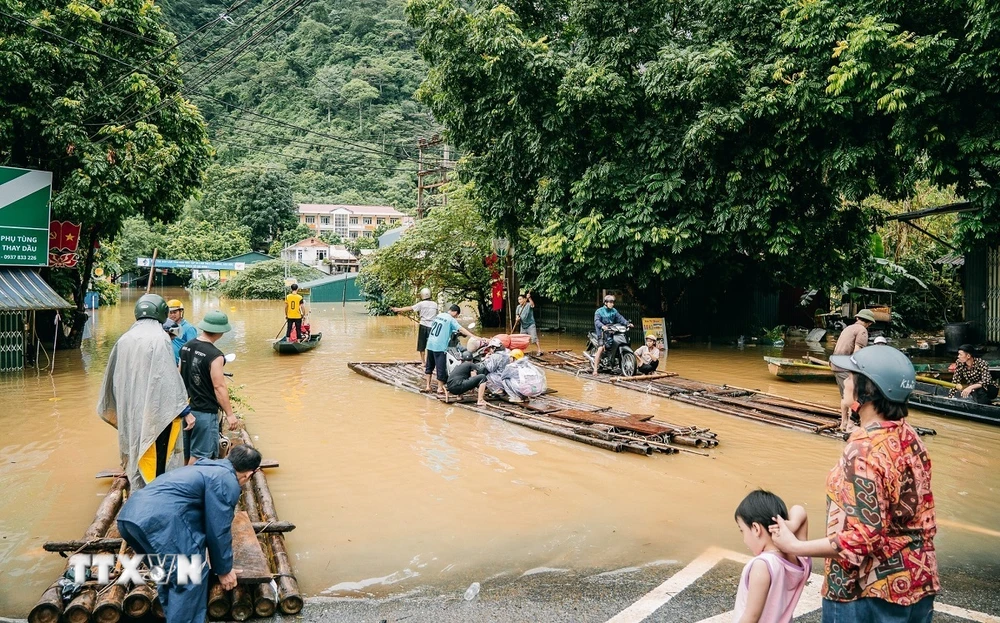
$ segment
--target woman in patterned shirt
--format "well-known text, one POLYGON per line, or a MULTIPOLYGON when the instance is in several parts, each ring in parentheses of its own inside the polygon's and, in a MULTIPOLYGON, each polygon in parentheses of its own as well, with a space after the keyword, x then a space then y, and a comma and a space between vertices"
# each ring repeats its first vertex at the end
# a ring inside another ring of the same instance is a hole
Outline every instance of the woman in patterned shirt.
POLYGON ((950 391, 949 397, 956 398, 960 395, 964 399, 968 399, 981 404, 989 404, 998 396, 998 386, 993 380, 986 360, 974 357, 972 345, 964 344, 959 347, 957 366, 954 373, 953 382, 958 386, 950 391))
POLYGON ((916 376, 912 365, 902 352, 884 345, 864 348, 852 355, 832 356, 830 361, 840 368, 852 372, 855 396, 851 417, 861 423, 848 440, 842 456, 827 478, 827 538, 800 542, 779 517, 771 529, 773 542, 785 554, 826 558, 823 591, 823 623, 880 623, 885 622, 930 623, 934 597, 940 590, 933 536, 937 533, 931 483, 931 463, 919 436, 905 420, 907 413, 906 401, 914 386, 916 376))

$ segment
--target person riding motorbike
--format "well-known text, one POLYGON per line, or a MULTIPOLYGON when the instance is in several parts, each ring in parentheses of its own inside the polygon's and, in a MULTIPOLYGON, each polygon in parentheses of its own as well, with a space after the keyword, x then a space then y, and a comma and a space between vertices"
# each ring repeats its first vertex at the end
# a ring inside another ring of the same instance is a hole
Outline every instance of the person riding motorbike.
POLYGON ((597 375, 601 359, 606 348, 612 346, 611 340, 613 336, 605 333, 605 329, 611 325, 616 324, 624 325, 630 328, 634 326, 614 308, 616 298, 612 295, 608 295, 604 297, 604 306, 596 310, 594 316, 594 321, 595 331, 600 342, 594 357, 592 374, 597 375))

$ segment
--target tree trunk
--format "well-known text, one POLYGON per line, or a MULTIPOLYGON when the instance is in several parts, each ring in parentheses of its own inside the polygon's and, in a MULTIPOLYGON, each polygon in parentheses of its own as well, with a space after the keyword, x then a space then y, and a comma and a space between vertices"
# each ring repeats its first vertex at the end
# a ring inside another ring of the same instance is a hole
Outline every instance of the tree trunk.
POLYGON ((78 270, 74 280, 76 286, 73 294, 75 309, 71 312, 72 316, 67 324, 71 327, 69 334, 56 345, 61 349, 76 349, 81 347, 84 327, 89 317, 84 311, 85 296, 90 284, 96 253, 95 245, 100 234, 100 226, 95 224, 89 228, 87 236, 80 243, 86 242, 86 253, 82 270, 78 270))

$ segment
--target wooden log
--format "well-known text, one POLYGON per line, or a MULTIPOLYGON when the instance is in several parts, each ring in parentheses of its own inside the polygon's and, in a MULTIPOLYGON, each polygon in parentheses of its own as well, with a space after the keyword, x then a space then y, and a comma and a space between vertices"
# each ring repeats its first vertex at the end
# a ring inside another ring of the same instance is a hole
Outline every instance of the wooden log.
POLYGON ((123 610, 126 616, 132 618, 140 618, 146 615, 151 609, 153 601, 158 601, 157 591, 144 583, 133 588, 125 597, 123 601, 123 610))
POLYGON ((54 582, 42 595, 30 612, 27 619, 29 623, 57 623, 62 615, 63 611, 63 604, 61 594, 61 589, 58 582, 54 582))
MULTIPOLYGON (((59 541, 54 541, 43 543, 43 550, 51 552, 74 552, 87 553, 117 551, 124 542, 122 538, 100 538, 91 540, 59 541)), ((290 532, 296 528, 295 524, 285 521, 260 521, 251 523, 254 532, 260 534, 281 533, 290 532)))
POLYGON ((93 588, 84 588, 69 604, 66 609, 64 615, 64 619, 69 623, 89 623, 91 616, 93 613, 97 596, 97 591, 93 588))
POLYGON ((114 480, 109 491, 99 506, 95 515, 95 519, 84 533, 84 540, 102 537, 108 530, 115 518, 122 505, 123 494, 129 482, 126 478, 122 477, 114 480))
POLYGON ((271 581, 272 574, 246 512, 241 510, 235 513, 231 528, 232 540, 233 565, 236 570, 237 582, 247 584, 258 583, 271 581))
POLYGON ((213 578, 209 587, 207 608, 209 617, 216 619, 222 619, 229 615, 231 606, 230 595, 225 590, 219 582, 217 577, 213 575, 213 578))
POLYGON ((255 614, 259 617, 271 617, 277 612, 277 594, 274 585, 270 583, 263 583, 253 586, 253 601, 255 614))
POLYGON ((250 592, 246 586, 238 585, 231 591, 231 603, 230 616, 236 621, 247 621, 254 613, 254 608, 250 592))
POLYGON ((151 600, 151 607, 150 609, 153 615, 157 619, 165 619, 165 614, 162 603, 160 601, 158 596, 151 600))
POLYGON ((269 536, 271 549, 273 554, 276 569, 278 573, 278 597, 280 609, 283 613, 291 615, 297 614, 302 610, 303 601, 299 593, 297 583, 294 577, 287 552, 284 545, 283 536, 279 534, 273 534, 269 536))
POLYGON ((123 609, 123 601, 126 594, 126 587, 118 584, 113 584, 106 588, 98 595, 93 614, 93 619, 95 623, 118 623, 122 617, 123 609))
MULTIPOLYGON (((94 477, 98 479, 124 477, 124 472, 119 469, 110 469, 98 472, 94 477)), ((260 465, 260 469, 267 469, 280 467, 279 461, 272 459, 263 459, 260 465)))

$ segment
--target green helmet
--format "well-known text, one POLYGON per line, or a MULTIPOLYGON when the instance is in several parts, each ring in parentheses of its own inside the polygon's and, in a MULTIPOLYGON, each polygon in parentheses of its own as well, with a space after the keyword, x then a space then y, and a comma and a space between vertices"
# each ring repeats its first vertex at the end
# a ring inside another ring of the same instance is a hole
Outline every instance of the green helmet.
POLYGON ((162 323, 167 319, 168 313, 168 307, 166 301, 160 296, 156 294, 146 294, 139 298, 135 306, 134 311, 135 319, 152 318, 162 323))
POLYGON ((900 351, 894 348, 883 346, 872 346, 861 349, 852 355, 835 355, 830 357, 830 363, 841 369, 857 373, 871 380, 889 402, 905 403, 915 386, 915 370, 909 359, 900 351))

